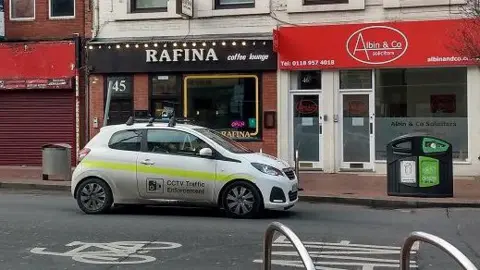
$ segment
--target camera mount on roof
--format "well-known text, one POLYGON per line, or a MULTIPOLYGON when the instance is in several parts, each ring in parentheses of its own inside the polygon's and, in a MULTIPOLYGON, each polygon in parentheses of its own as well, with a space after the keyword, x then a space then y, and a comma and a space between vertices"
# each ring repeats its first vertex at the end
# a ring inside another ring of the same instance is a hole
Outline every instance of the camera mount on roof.
POLYGON ((164 123, 168 123, 168 127, 173 127, 178 123, 188 123, 195 122, 191 119, 183 118, 179 118, 175 117, 175 111, 170 112, 165 114, 162 114, 163 118, 148 117, 150 118, 135 118, 134 116, 130 116, 126 123, 126 125, 130 126, 136 123, 147 123, 147 126, 153 126, 153 123, 156 122, 164 123))

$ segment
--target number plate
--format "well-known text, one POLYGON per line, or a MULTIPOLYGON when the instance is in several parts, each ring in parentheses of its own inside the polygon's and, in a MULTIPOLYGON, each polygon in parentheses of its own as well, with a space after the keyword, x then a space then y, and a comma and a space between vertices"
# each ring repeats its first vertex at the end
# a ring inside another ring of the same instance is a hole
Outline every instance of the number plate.
POLYGON ((297 184, 293 184, 292 187, 292 192, 297 192, 298 190, 298 185, 297 184))

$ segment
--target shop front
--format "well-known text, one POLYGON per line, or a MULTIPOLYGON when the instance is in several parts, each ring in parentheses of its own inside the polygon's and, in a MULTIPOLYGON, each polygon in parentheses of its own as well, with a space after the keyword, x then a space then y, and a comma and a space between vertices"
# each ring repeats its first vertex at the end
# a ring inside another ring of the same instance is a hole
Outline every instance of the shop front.
POLYGON ((192 119, 196 123, 219 131, 229 137, 242 142, 253 150, 259 150, 276 155, 276 119, 277 103, 276 99, 277 59, 271 40, 211 40, 207 41, 175 41, 104 43, 94 42, 89 44, 87 56, 90 73, 89 81, 90 95, 90 108, 89 113, 91 137, 96 134, 101 126, 125 123, 130 116, 145 117, 153 116, 159 118, 173 111, 177 117, 192 119), (104 116, 109 89, 111 94, 110 104, 106 121, 104 116))
POLYGON ((18 43, 8 42, 0 43, 0 165, 17 166, 38 166, 42 164, 42 145, 49 143, 68 143, 72 148, 72 164, 75 163, 77 144, 76 97, 75 87, 76 59, 76 43, 72 41, 56 41, 54 42, 38 42, 18 43))
POLYGON ((297 149, 301 169, 317 169, 329 172, 350 171, 371 171, 381 174, 386 174, 386 144, 395 137, 409 133, 424 133, 442 138, 453 144, 454 170, 456 175, 473 175, 478 173, 480 146, 473 143, 480 129, 480 124, 470 120, 480 116, 477 106, 480 94, 476 87, 480 81, 480 74, 476 61, 466 57, 459 34, 470 22, 463 20, 439 20, 435 21, 411 21, 362 24, 330 25, 280 28, 275 34, 279 60, 279 108, 289 108, 279 112, 279 142, 289 142, 279 146, 279 156, 292 161, 297 149))

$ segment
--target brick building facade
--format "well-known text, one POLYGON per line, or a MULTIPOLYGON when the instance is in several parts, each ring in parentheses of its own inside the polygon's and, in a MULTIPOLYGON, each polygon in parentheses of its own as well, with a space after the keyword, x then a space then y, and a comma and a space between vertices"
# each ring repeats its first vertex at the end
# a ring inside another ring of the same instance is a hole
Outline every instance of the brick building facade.
POLYGON ((5 19, 5 38, 0 44, 0 53, 2 60, 0 71, 0 105, 3 109, 0 113, 0 129, 4 131, 0 136, 0 146, 3 150, 0 154, 0 165, 42 165, 41 150, 43 145, 51 143, 68 143, 72 149, 72 165, 75 164, 77 150, 85 143, 86 136, 85 129, 85 69, 84 48, 85 40, 91 36, 92 20, 89 1, 72 0, 68 1, 44 0, 11 0, 4 1, 5 19))

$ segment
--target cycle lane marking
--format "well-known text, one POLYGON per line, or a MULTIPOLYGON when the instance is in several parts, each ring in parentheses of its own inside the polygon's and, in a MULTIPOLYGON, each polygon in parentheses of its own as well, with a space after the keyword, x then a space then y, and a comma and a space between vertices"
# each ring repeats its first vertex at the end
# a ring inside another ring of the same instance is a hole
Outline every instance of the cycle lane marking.
POLYGON ((74 260, 79 262, 93 264, 137 264, 148 263, 156 261, 156 257, 145 254, 155 250, 167 250, 176 249, 183 246, 179 243, 172 242, 146 241, 123 241, 96 243, 77 241, 74 241, 65 245, 67 247, 73 247, 73 248, 65 252, 46 251, 46 248, 42 247, 36 247, 31 249, 30 252, 35 254, 44 255, 70 257, 74 260))

